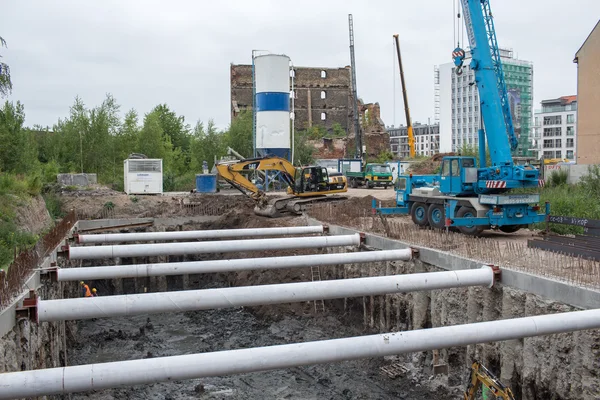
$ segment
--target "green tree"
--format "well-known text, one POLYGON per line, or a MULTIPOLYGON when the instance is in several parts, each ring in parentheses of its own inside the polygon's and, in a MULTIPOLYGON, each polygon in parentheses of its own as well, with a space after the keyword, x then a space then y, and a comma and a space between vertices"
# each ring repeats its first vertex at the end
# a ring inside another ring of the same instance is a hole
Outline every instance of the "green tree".
POLYGON ((0 170, 21 174, 29 173, 38 169, 37 156, 37 148, 32 131, 23 127, 25 117, 24 106, 20 102, 14 103, 6 101, 0 110, 0 170))
MULTIPOLYGON (((11 78, 10 69, 8 65, 0 61, 0 97, 4 97, 11 93, 12 89, 12 83, 11 78)), ((0 39, 0 48, 7 47, 6 42, 1 36, 0 39)), ((0 54, 0 58, 2 57, 0 54)))
POLYGON ((203 124, 199 120, 194 129, 194 138, 192 142, 191 149, 192 158, 191 167, 194 170, 198 171, 201 169, 203 161, 207 161, 209 168, 213 167, 215 156, 217 159, 225 154, 224 135, 218 131, 213 121, 209 120, 207 127, 205 129, 203 124))
POLYGON ((298 166, 303 165, 308 165, 314 163, 313 152, 314 148, 308 143, 308 132, 304 131, 298 131, 294 136, 294 165, 298 166))
POLYGON ((190 127, 187 123, 186 125, 184 116, 178 116, 175 112, 170 110, 167 104, 160 104, 154 108, 151 112, 158 115, 159 122, 165 136, 169 137, 171 143, 174 149, 180 148, 182 152, 187 153, 189 149, 191 137, 190 136, 190 127))
POLYGON ((252 131, 253 117, 251 111, 242 111, 239 115, 232 120, 228 130, 224 132, 223 139, 225 147, 230 147, 246 158, 250 158, 253 154, 252 131))
POLYGON ((341 125, 342 124, 336 123, 335 122, 332 126, 332 132, 333 136, 337 137, 346 136, 347 134, 346 132, 341 125))
POLYGON ((170 151, 172 151, 172 145, 169 139, 163 135, 163 131, 160 123, 159 114, 152 112, 145 115, 143 126, 138 137, 137 152, 144 154, 150 158, 165 159, 170 151))

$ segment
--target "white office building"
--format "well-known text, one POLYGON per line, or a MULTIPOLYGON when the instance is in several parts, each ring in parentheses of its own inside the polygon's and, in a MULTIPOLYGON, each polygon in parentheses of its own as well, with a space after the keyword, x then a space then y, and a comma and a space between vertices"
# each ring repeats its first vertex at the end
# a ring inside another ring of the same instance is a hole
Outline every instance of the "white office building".
MULTIPOLYGON (((467 56, 464 62, 463 75, 456 75, 454 62, 450 62, 435 67, 434 72, 435 102, 435 116, 439 118, 440 140, 440 152, 446 152, 457 151, 466 146, 471 147, 478 147, 478 132, 480 125, 480 103, 478 90, 474 82, 474 73, 469 66, 471 59, 467 56)), ((533 86, 533 70, 532 63, 514 58, 512 50, 500 49, 500 52, 511 109, 515 133, 519 141, 519 147, 514 156, 524 156, 528 155, 530 144, 529 137, 532 123, 532 111, 531 106, 533 86)))
MULTIPOLYGON (((415 154, 418 156, 431 156, 439 153, 439 125, 435 124, 432 125, 415 122, 413 126, 413 133, 415 140, 415 154)), ((402 125, 399 127, 388 127, 387 130, 390 136, 390 149, 393 154, 402 160, 410 157, 408 141, 408 130, 406 126, 402 125)))
POLYGON ((537 151, 537 157, 547 159, 567 159, 573 162, 576 158, 576 131, 577 109, 577 96, 574 95, 570 96, 565 96, 555 99, 545 100, 541 102, 542 109, 535 111, 534 133, 531 147, 537 151))

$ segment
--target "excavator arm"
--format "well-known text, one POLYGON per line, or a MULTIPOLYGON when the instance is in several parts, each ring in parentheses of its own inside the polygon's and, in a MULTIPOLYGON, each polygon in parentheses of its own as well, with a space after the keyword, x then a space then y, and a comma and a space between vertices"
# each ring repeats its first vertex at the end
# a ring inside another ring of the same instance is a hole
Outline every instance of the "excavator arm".
POLYGON ((506 387, 496 376, 479 362, 475 361, 472 365, 471 372, 467 389, 464 394, 464 400, 475 400, 479 387, 482 385, 488 388, 491 393, 497 398, 500 398, 506 400, 516 400, 510 388, 506 387))
POLYGON ((247 159, 240 161, 218 163, 216 166, 219 176, 234 187, 258 202, 260 206, 266 203, 266 194, 248 179, 246 173, 256 170, 269 171, 280 171, 283 178, 290 187, 294 188, 294 183, 295 167, 286 159, 275 157, 268 157, 264 158, 247 159))

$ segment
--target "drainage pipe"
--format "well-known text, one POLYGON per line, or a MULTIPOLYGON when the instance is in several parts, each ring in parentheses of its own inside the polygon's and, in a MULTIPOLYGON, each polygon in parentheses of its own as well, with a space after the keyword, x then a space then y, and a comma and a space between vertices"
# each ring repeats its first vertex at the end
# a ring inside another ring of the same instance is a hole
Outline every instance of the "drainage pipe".
POLYGON ((139 241, 191 240, 200 239, 206 239, 273 236, 308 234, 319 234, 324 232, 324 226, 298 226, 296 227, 285 227, 263 228, 210 230, 179 231, 165 232, 120 233, 114 234, 95 234, 73 235, 77 243, 85 244, 90 243, 119 243, 139 241))
POLYGON ((95 259, 121 257, 176 255, 211 253, 274 250, 281 250, 328 247, 345 246, 358 246, 361 242, 360 235, 358 233, 351 235, 304 237, 234 240, 197 242, 169 243, 97 246, 68 247, 67 251, 69 259, 95 259))
POLYGON ((125 295, 85 298, 46 300, 38 300, 37 305, 38 322, 87 319, 173 312, 180 312, 234 307, 263 305, 329 299, 398 293, 426 290, 474 286, 493 286, 495 273, 491 267, 484 266, 476 269, 347 279, 225 288, 125 295))
POLYGON ((57 281, 83 281, 103 279, 136 278, 159 276, 225 272, 264 269, 277 269, 332 265, 342 264, 378 262, 400 260, 406 261, 412 258, 412 249, 398 249, 394 250, 370 251, 277 257, 201 261, 187 262, 159 263, 110 266, 102 266, 56 269, 57 281))
POLYGON ((375 357, 380 357, 515 339, 600 328, 600 309, 588 310, 468 324, 329 340, 166 357, 83 365, 0 374, 0 400, 16 398, 63 394, 169 381, 238 374, 375 357))

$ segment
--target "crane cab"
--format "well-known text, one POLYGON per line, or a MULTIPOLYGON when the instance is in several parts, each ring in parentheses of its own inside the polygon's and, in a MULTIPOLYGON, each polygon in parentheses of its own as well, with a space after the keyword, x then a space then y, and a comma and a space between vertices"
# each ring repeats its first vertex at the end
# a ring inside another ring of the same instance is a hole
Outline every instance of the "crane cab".
POLYGON ((324 167, 316 166, 297 167, 294 178, 294 184, 288 188, 288 193, 300 196, 311 196, 317 194, 326 194, 346 192, 347 188, 346 178, 343 174, 335 172, 330 172, 324 167))
POLYGON ((478 178, 475 157, 444 157, 442 162, 440 174, 440 192, 445 195, 456 196, 465 196, 472 195, 476 192, 474 186, 478 178))

